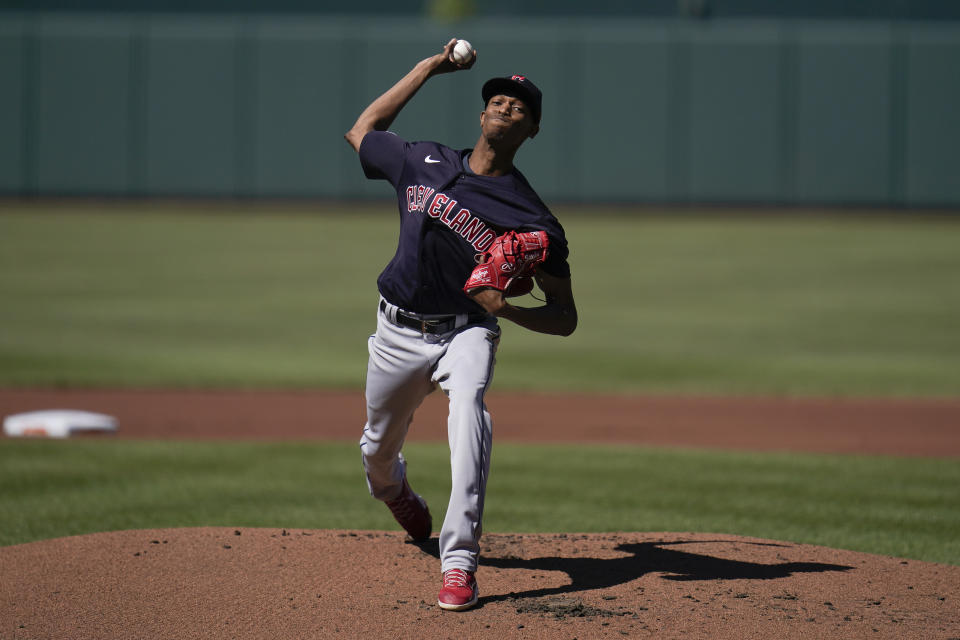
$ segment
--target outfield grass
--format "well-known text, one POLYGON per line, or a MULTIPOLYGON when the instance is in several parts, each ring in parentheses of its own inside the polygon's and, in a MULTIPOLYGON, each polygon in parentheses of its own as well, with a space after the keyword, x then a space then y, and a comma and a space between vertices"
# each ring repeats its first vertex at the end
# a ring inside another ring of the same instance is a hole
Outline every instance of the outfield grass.
MULTIPOLYGON (((688 215, 636 216, 560 210, 570 239, 580 327, 571 338, 537 335, 506 323, 494 388, 724 394, 955 396, 960 388, 960 286, 960 222, 949 219, 793 215, 702 217, 688 215)), ((293 214, 261 208, 163 209, 110 207, 108 211, 3 207, 0 227, 0 386, 360 387, 365 364, 367 336, 374 326, 375 279, 395 248, 397 214, 386 204, 293 214)))
MULTIPOLYGON (((494 388, 684 393, 879 396, 956 396, 960 387, 960 286, 960 223, 949 219, 775 216, 725 217, 611 215, 585 211, 560 212, 570 238, 581 326, 570 339, 536 335, 505 323, 494 388)), ((365 366, 367 334, 374 328, 375 276, 393 253, 397 225, 389 205, 308 213, 161 208, 52 210, 3 206, 0 225, 0 386, 360 387, 365 366)), ((953 460, 682 451, 634 448, 497 445, 485 522, 486 531, 696 531, 758 536, 960 565, 960 466, 953 460)), ((106 530, 190 526, 395 529, 388 511, 367 496, 354 444, 146 442, 107 440, 56 442, 0 440, 0 545, 106 530)), ((411 480, 430 500, 439 524, 449 489, 446 445, 410 444, 411 480)))
MULTIPOLYGON (((703 452, 631 447, 530 446, 498 445, 494 453, 485 522, 486 532, 694 531, 753 536, 960 565, 960 466, 955 461, 842 456, 703 452)), ((367 495, 356 445, 346 443, 205 443, 82 440, 76 441, 0 441, 0 545, 108 530, 204 526, 295 528, 397 529, 387 509, 367 495)), ((429 500, 437 527, 443 517, 449 490, 448 453, 445 445, 416 443, 406 447, 412 485, 429 500)))

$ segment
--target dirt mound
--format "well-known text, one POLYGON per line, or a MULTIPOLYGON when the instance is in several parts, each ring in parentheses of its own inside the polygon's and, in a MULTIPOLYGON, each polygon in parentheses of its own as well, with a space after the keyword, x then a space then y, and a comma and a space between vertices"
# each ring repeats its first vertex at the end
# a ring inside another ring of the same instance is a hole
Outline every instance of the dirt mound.
POLYGON ((960 568, 792 543, 700 533, 529 534, 486 534, 478 578, 482 595, 476 609, 461 613, 442 612, 434 603, 440 580, 436 538, 421 547, 405 542, 400 533, 349 531, 202 528, 101 533, 0 548, 0 638, 181 638, 415 638, 671 638, 960 638, 960 568))

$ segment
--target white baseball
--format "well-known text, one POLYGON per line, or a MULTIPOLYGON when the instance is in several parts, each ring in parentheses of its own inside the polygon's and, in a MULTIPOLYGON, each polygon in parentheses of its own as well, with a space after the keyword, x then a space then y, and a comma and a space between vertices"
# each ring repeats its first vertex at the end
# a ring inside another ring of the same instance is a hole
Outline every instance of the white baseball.
POLYGON ((457 64, 467 64, 473 59, 473 49, 471 44, 467 40, 459 39, 454 47, 452 57, 457 64))

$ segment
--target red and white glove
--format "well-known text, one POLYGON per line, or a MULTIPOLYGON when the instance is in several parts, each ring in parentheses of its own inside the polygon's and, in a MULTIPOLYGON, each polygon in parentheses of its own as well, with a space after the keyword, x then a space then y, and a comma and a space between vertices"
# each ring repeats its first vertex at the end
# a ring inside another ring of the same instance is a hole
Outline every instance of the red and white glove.
POLYGON ((532 289, 532 281, 516 282, 519 286, 511 290, 511 285, 518 279, 530 278, 537 266, 547 258, 549 240, 546 231, 522 232, 508 231, 495 239, 489 249, 485 253, 477 255, 478 265, 474 268, 462 290, 469 295, 487 287, 503 291, 507 295, 522 295, 532 289))

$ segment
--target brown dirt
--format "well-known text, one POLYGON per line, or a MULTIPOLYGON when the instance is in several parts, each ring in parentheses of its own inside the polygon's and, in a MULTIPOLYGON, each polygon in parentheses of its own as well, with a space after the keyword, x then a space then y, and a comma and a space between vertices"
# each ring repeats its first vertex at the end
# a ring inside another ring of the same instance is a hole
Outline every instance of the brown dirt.
MULTIPOLYGON (((482 594, 478 608, 462 613, 443 612, 434 604, 439 582, 436 538, 422 548, 408 543, 396 532, 200 528, 100 533, 0 548, 0 639, 171 638, 562 638, 887 638, 960 639, 960 568, 813 546, 708 533, 486 534, 478 577, 482 594)), ((569 396, 490 394, 497 441, 639 443, 644 445, 960 457, 960 400, 805 400, 569 396)), ((364 417, 360 392, 205 392, 0 390, 0 414, 55 408, 85 409, 117 416, 121 438, 356 439, 364 417)), ((444 400, 437 395, 424 404, 411 431, 411 439, 435 440, 444 438, 444 400)))
MULTIPOLYGON (((682 397, 525 394, 492 392, 488 396, 496 440, 533 443, 552 442, 633 443, 654 446, 703 447, 743 450, 770 450, 948 457, 960 457, 960 398, 934 399, 865 399, 682 397)), ((43 409, 66 408, 106 413, 119 419, 119 437, 173 439, 306 439, 359 440, 364 414, 362 391, 193 391, 0 389, 0 415, 43 409)), ((439 392, 429 396, 417 413, 409 435, 410 440, 446 440, 445 399, 439 392)))
POLYGON ((960 568, 789 543, 701 533, 486 535, 479 579, 481 598, 477 609, 461 613, 441 612, 434 600, 439 584, 436 539, 424 549, 406 543, 398 533, 207 528, 111 532, 1 548, 0 561, 4 579, 0 585, 1 638, 124 638, 526 638, 860 638, 955 638, 960 636, 960 568))

